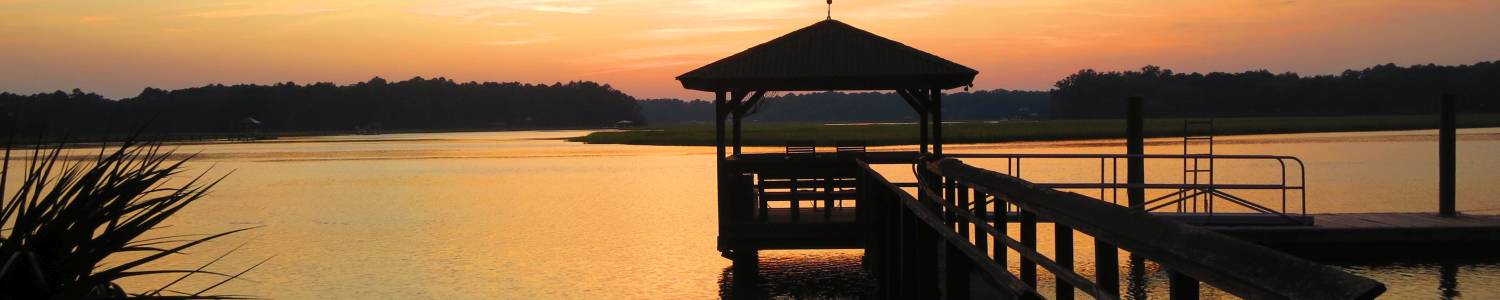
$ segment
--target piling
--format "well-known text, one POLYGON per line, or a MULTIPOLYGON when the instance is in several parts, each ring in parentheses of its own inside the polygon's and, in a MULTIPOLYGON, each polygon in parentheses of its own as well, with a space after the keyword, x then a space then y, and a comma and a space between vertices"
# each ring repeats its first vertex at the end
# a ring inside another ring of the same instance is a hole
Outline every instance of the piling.
POLYGON ((1445 217, 1453 217, 1457 215, 1455 198, 1456 186, 1455 182, 1456 172, 1456 119, 1455 96, 1451 94, 1443 94, 1441 100, 1441 122, 1439 134, 1439 215, 1445 217))
POLYGON ((1127 155, 1131 155, 1127 160, 1127 182, 1130 186, 1127 190, 1128 203, 1129 207, 1144 209, 1145 196, 1144 189, 1139 186, 1145 184, 1144 158, 1138 156, 1144 154, 1144 144, 1142 102, 1142 98, 1134 96, 1127 99, 1126 149, 1127 155))

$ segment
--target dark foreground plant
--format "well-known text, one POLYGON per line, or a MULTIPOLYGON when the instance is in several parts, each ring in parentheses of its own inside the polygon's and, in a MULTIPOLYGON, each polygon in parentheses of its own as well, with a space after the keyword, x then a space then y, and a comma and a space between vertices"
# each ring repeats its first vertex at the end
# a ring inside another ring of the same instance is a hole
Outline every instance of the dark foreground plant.
POLYGON ((141 143, 131 140, 113 150, 102 149, 91 158, 71 160, 62 157, 63 144, 45 150, 38 145, 22 173, 12 183, 10 159, 11 151, 7 146, 0 172, 0 262, 0 299, 90 299, 131 297, 142 298, 243 298, 235 295, 204 295, 210 290, 243 274, 259 264, 232 275, 205 270, 217 259, 197 269, 145 269, 146 264, 212 240, 249 229, 245 228, 209 235, 187 235, 143 238, 143 234, 162 226, 163 222, 189 204, 204 197, 208 190, 224 178, 205 180, 206 172, 181 185, 166 186, 168 179, 181 172, 183 164, 190 158, 171 161, 171 151, 163 151, 159 143, 141 143), (176 280, 156 289, 128 294, 113 282, 123 278, 145 275, 178 276, 176 280), (206 288, 182 291, 172 287, 193 275, 218 276, 223 280, 206 288))

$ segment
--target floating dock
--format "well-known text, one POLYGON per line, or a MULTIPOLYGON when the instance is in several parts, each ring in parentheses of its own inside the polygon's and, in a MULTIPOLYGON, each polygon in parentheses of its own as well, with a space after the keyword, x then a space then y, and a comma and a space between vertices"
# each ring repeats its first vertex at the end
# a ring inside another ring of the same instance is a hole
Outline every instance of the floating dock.
POLYGON ((1483 256, 1494 257, 1500 250, 1500 215, 1459 214, 1453 217, 1443 217, 1432 211, 1431 213, 1372 213, 1312 214, 1313 223, 1309 225, 1289 226, 1237 226, 1209 225, 1201 227, 1307 258, 1324 259, 1397 258, 1436 258, 1458 256, 1483 256))

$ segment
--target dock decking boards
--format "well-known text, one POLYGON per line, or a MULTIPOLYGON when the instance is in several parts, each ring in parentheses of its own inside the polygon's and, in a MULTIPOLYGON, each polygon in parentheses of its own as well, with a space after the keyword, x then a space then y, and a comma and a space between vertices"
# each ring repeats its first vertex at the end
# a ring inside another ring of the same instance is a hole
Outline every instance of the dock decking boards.
POLYGON ((1474 256, 1495 257, 1500 249, 1500 216, 1462 214, 1451 218, 1441 217, 1434 213, 1347 213, 1343 214, 1313 214, 1315 222, 1310 226, 1202 226, 1208 229, 1302 256, 1328 259, 1382 257, 1435 258, 1451 256, 1474 256))

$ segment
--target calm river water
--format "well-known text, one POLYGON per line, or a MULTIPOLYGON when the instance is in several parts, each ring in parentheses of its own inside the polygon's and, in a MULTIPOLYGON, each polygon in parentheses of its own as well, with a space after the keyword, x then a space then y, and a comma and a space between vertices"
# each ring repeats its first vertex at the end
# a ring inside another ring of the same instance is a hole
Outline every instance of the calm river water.
MULTIPOLYGON (((290 138, 270 142, 178 145, 178 153, 200 153, 190 166, 193 171, 231 175, 207 198, 179 214, 161 234, 214 232, 250 226, 264 227, 207 246, 158 266, 197 266, 242 243, 244 247, 217 266, 232 272, 271 256, 270 262, 215 291, 287 299, 324 298, 355 299, 432 298, 585 299, 714 299, 730 292, 729 262, 715 252, 715 216, 712 148, 578 144, 558 139, 588 133, 583 131, 521 132, 407 134, 290 138)), ((1278 154, 1298 156, 1308 163, 1308 212, 1435 211, 1436 187, 1435 131, 1273 135, 1220 137, 1217 154, 1278 154)), ((1340 266, 1390 285, 1390 298, 1500 298, 1500 265, 1493 261, 1454 262, 1436 260, 1352 264, 1340 266)), ((860 251, 763 251, 762 284, 754 290, 764 296, 858 297, 868 286, 859 267, 860 251)), ((1471 213, 1500 214, 1500 129, 1460 130, 1458 209, 1471 213)), ((1120 140, 949 146, 950 153, 1122 153, 1120 140)), ((1091 168, 1027 168, 1027 177, 1098 179, 1097 160, 1091 168)), ((1180 140, 1153 140, 1147 153, 1181 154, 1180 140)), ((143 278, 124 282, 128 291, 153 287, 172 278, 143 278)), ((1158 293, 1165 276, 1148 267, 1153 282, 1138 285, 1149 293, 1158 293)), ((894 179, 910 179, 909 168, 893 166, 881 170, 894 179)), ((1151 176, 1180 176, 1181 165, 1164 165, 1151 176)), ((212 284, 207 276, 184 287, 184 291, 212 284)), ((1079 249, 1078 257, 1092 257, 1091 249, 1079 249)), ((1243 169, 1270 168, 1252 164, 1243 169)))

